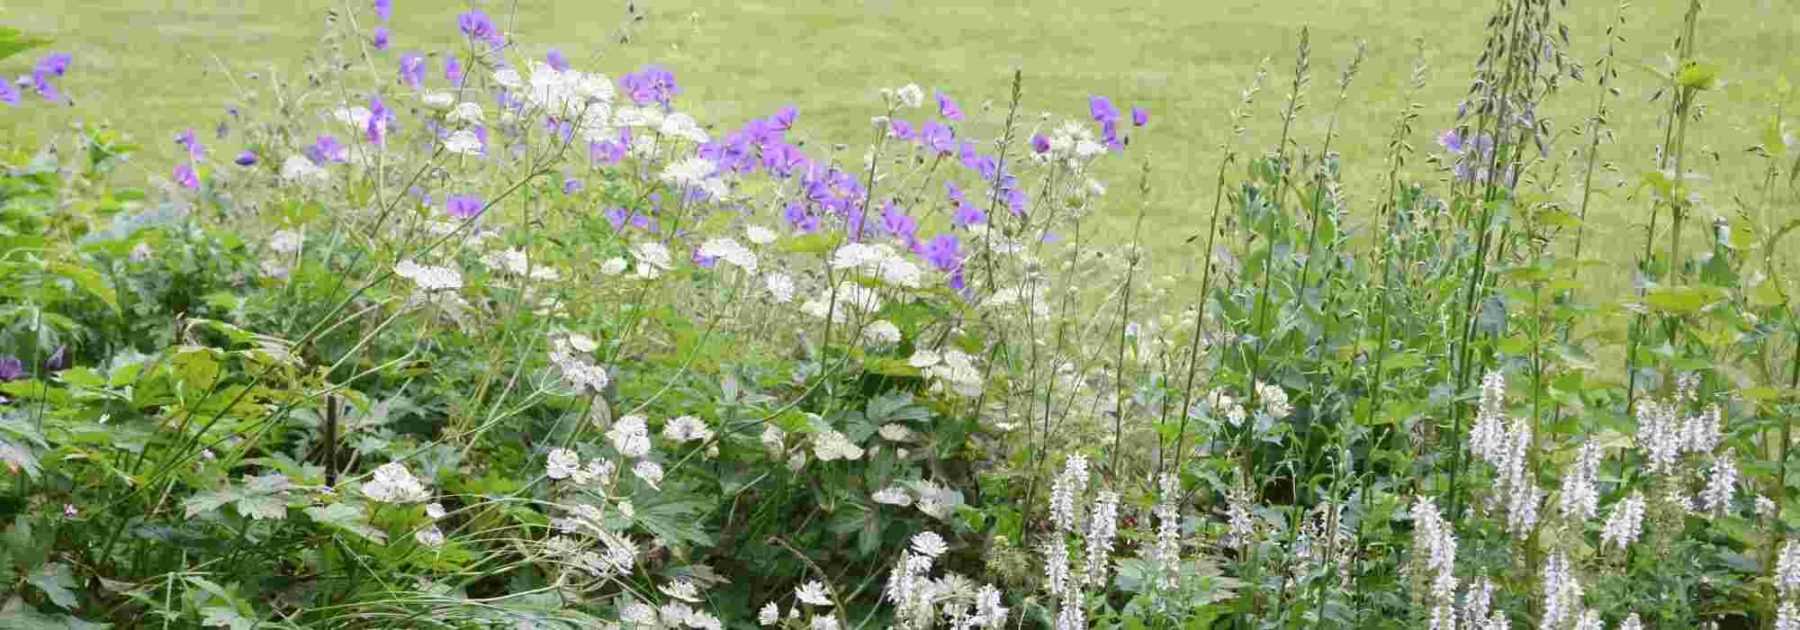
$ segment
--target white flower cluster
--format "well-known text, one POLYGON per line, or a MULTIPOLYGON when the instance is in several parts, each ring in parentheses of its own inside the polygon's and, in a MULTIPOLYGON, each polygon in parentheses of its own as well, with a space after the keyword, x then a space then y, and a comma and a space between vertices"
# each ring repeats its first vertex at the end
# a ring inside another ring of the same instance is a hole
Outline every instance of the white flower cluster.
POLYGON ((279 230, 272 234, 269 240, 269 248, 278 254, 289 255, 299 252, 304 243, 304 237, 302 233, 289 230, 279 230))
POLYGON ((1599 444, 1591 441, 1580 447, 1575 461, 1563 478, 1560 496, 1560 513, 1565 518, 1577 517, 1582 520, 1594 518, 1598 510, 1598 494, 1596 483, 1601 456, 1599 444))
POLYGON ((1579 618, 1582 614, 1582 604, 1583 588, 1572 572, 1566 556, 1558 551, 1547 560, 1542 571, 1541 580, 1544 600, 1540 622, 1540 630, 1557 630, 1570 620, 1579 618))
POLYGON ((853 461, 861 458, 864 453, 864 449, 854 443, 844 434, 835 430, 827 430, 813 435, 813 449, 815 457, 822 461, 834 461, 838 460, 853 461))
POLYGON ((569 480, 578 485, 586 486, 595 483, 610 483, 611 479, 616 471, 616 465, 610 461, 602 458, 595 458, 589 461, 583 466, 577 453, 570 449, 556 448, 547 455, 545 475, 552 480, 569 480))
POLYGON ((1178 481, 1174 475, 1164 474, 1159 479, 1159 501, 1154 509, 1157 525, 1153 556, 1159 578, 1157 582, 1158 588, 1171 589, 1177 587, 1180 574, 1181 533, 1181 517, 1177 501, 1180 499, 1178 481))
POLYGON ((515 69, 502 69, 495 72, 496 82, 515 90, 521 90, 524 101, 544 115, 563 121, 577 123, 579 132, 590 141, 609 138, 612 131, 607 123, 615 91, 612 80, 605 75, 584 73, 573 69, 558 69, 534 60, 529 67, 529 85, 522 85, 515 69))
POLYGON ((909 549, 902 551, 890 573, 882 596, 896 607, 895 618, 898 628, 917 629, 944 627, 962 629, 987 628, 1002 628, 1009 613, 998 588, 985 584, 978 588, 966 577, 951 572, 935 579, 929 576, 936 560, 948 551, 948 544, 937 533, 928 531, 917 534, 911 539, 909 549))
POLYGON ((720 261, 737 267, 751 273, 757 272, 758 259, 755 253, 734 239, 721 237, 709 239, 698 248, 698 254, 703 257, 714 258, 720 261))
POLYGON ((1499 372, 1491 372, 1483 378, 1481 399, 1475 424, 1471 429, 1468 445, 1471 455, 1493 466, 1496 474, 1495 500, 1503 505, 1507 516, 1508 531, 1521 540, 1536 526, 1544 493, 1529 473, 1527 465, 1532 438, 1532 427, 1525 418, 1515 418, 1510 429, 1504 428, 1504 378, 1499 372))
POLYGON ((560 273, 553 267, 532 262, 524 251, 517 249, 508 249, 489 253, 482 258, 483 263, 492 269, 512 275, 536 280, 553 281, 560 279, 560 273))
POLYGON ((725 198, 729 192, 727 185, 723 179, 719 177, 719 170, 717 164, 703 157, 690 156, 666 166, 659 176, 660 180, 669 184, 702 191, 715 198, 725 198))
POLYGON ((631 246, 630 251, 636 264, 635 269, 637 276, 644 279, 653 279, 658 277, 664 272, 672 269, 672 258, 668 249, 662 244, 652 241, 645 241, 631 246))
POLYGON ((414 477, 404 464, 397 462, 390 462, 377 468, 374 472, 371 480, 362 485, 361 490, 366 497, 377 502, 402 504, 423 502, 430 498, 430 494, 421 481, 414 477))
POLYGON ((1208 408, 1213 417, 1223 417, 1227 423, 1234 427, 1241 427, 1248 414, 1242 404, 1238 401, 1224 388, 1217 388, 1208 393, 1206 400, 1208 408))
POLYGON ((1067 160, 1072 168, 1078 169, 1081 162, 1107 153, 1107 146, 1098 142, 1089 126, 1072 120, 1064 122, 1048 135, 1050 150, 1044 155, 1046 159, 1067 160))
POLYGON ((1088 480, 1088 460, 1084 455, 1072 454, 1066 460, 1064 469, 1056 478, 1053 483, 1050 496, 1050 519, 1060 533, 1074 532, 1077 516, 1075 502, 1085 491, 1088 480))
POLYGON ((463 285, 462 277, 456 269, 438 266, 421 265, 410 259, 399 262, 394 268, 395 274, 414 283, 420 291, 428 292, 439 291, 451 291, 461 289, 463 285))
POLYGON ((902 333, 895 324, 887 320, 875 320, 865 325, 861 334, 862 340, 870 346, 877 348, 888 348, 899 344, 902 339, 902 333))
POLYGON ((887 244, 867 244, 859 242, 851 242, 843 245, 833 252, 829 264, 835 270, 852 270, 890 285, 919 289, 925 275, 920 267, 887 244))
POLYGON ((1735 462, 1735 452, 1730 449, 1714 458, 1706 485, 1700 496, 1700 501, 1705 511, 1713 515, 1722 516, 1728 511, 1734 498, 1739 474, 1735 462))
POLYGON ((920 347, 908 361, 909 366, 921 369, 924 376, 933 381, 932 387, 933 391, 942 391, 946 389, 964 397, 972 398, 980 395, 984 388, 984 377, 980 370, 975 366, 973 357, 957 349, 950 349, 941 354, 920 347))
POLYGON ((1422 557, 1425 569, 1429 572, 1431 583, 1429 596, 1430 614, 1430 629, 1435 630, 1453 630, 1457 629, 1455 602, 1458 580, 1455 576, 1457 541, 1450 525, 1442 519, 1435 504, 1426 497, 1419 497, 1413 505, 1414 551, 1422 557))
POLYGON ((1636 410, 1638 447, 1644 451, 1651 472, 1665 474, 1676 472, 1676 466, 1684 454, 1706 454, 1712 452, 1722 440, 1722 413, 1718 405, 1711 405, 1700 412, 1681 419, 1679 405, 1674 401, 1642 400, 1636 410))
POLYGON ((1795 601, 1800 599, 1800 541, 1790 540, 1783 545, 1778 555, 1774 575, 1774 580, 1780 599, 1775 627, 1779 630, 1800 630, 1800 608, 1795 601))
POLYGON ((1646 505, 1645 500, 1641 493, 1635 492, 1628 497, 1615 503, 1602 529, 1601 538, 1603 544, 1614 546, 1621 551, 1636 541, 1641 532, 1646 505))
POLYGON ((803 313, 816 318, 824 319, 829 317, 833 323, 844 323, 848 321, 852 311, 867 314, 879 311, 882 305, 882 300, 876 290, 850 281, 839 282, 834 295, 810 299, 803 303, 800 308, 803 313))
POLYGON ((1271 420, 1283 420, 1292 413, 1292 407, 1285 391, 1280 386, 1257 381, 1254 385, 1256 395, 1262 405, 1262 410, 1271 420))
POLYGON ((573 333, 553 334, 550 339, 549 361, 557 367, 564 381, 578 392, 599 394, 604 391, 610 381, 605 368, 594 364, 588 356, 598 347, 594 340, 583 335, 573 333))
POLYGON ((1085 583, 1105 585, 1117 530, 1120 495, 1116 492, 1108 490, 1099 492, 1091 510, 1088 529, 1084 533, 1084 546, 1087 553, 1087 561, 1085 567, 1085 583))
POLYGON ((692 415, 683 415, 672 419, 666 422, 661 433, 664 439, 677 443, 684 443, 693 441, 708 442, 714 437, 714 433, 705 422, 692 415))

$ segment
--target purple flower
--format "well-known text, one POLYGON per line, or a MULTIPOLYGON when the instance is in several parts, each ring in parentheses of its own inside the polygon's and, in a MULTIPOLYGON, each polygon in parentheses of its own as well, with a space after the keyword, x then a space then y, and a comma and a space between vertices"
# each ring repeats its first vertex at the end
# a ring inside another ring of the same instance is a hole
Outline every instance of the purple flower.
POLYGON ((889 121, 889 128, 890 136, 900 140, 910 142, 918 136, 912 124, 906 120, 895 118, 889 121))
POLYGON ((1050 141, 1048 137, 1042 134, 1034 134, 1031 140, 1031 145, 1034 152, 1040 154, 1044 154, 1049 152, 1051 148, 1050 141))
POLYGON ((399 64, 399 79, 401 83, 417 90, 422 88, 426 71, 426 60, 424 56, 415 52, 406 54, 401 57, 399 64))
POLYGON ((383 22, 390 21, 392 13, 392 0, 374 0, 373 5, 374 11, 378 19, 383 22))
POLYGON ((23 362, 18 358, 11 356, 0 356, 0 382, 4 382, 24 379, 26 375, 23 362))
POLYGON ((947 199, 953 204, 962 204, 967 202, 966 194, 953 182, 945 181, 947 199))
POLYGON ((190 159, 196 161, 204 159, 206 151, 193 129, 189 128, 179 133, 176 138, 176 142, 180 145, 184 147, 190 159))
POLYGON ((258 162, 258 156, 254 151, 248 150, 244 150, 233 160, 237 165, 246 167, 254 165, 258 162))
POLYGON ((1109 120, 1102 123, 1102 139, 1104 144, 1112 151, 1120 151, 1123 147, 1123 142, 1118 132, 1116 120, 1109 120))
POLYGON ((372 40, 372 44, 375 49, 379 51, 384 51, 389 49, 391 34, 388 28, 379 26, 373 29, 372 40))
POLYGON ((551 48, 546 55, 546 64, 551 68, 559 72, 567 71, 571 66, 564 54, 559 49, 551 48))
POLYGON ((809 163, 807 156, 798 147, 783 142, 770 145, 764 148, 762 162, 763 166, 770 174, 780 178, 790 177, 795 171, 805 169, 809 163))
POLYGON ((1106 96, 1092 95, 1090 99, 1090 115, 1095 121, 1104 125, 1118 122, 1120 112, 1106 96))
POLYGON ((1147 109, 1141 106, 1134 106, 1131 111, 1132 121, 1134 127, 1144 127, 1149 121, 1149 113, 1147 109))
POLYGON ((820 227, 820 221, 818 217, 810 213, 801 201, 795 200, 789 202, 784 209, 784 220, 796 231, 807 233, 817 232, 820 227))
POLYGON ((451 85, 459 87, 463 84, 464 74, 462 66, 459 59, 456 55, 450 55, 445 59, 444 75, 446 79, 451 85))
POLYGON ((589 148, 590 159, 596 163, 611 165, 622 161, 628 152, 632 142, 632 137, 628 128, 620 128, 617 141, 609 140, 591 143, 589 148))
POLYGON ((1464 149, 1462 134, 1456 128, 1452 128, 1446 130, 1440 134, 1437 140, 1438 144, 1449 153, 1458 154, 1462 153, 1464 149))
POLYGON ((467 37, 473 40, 485 42, 497 49, 505 46, 505 39, 489 16, 480 10, 472 10, 458 15, 458 28, 467 37))
POLYGON ((951 271, 960 268, 962 260, 961 246, 960 241, 955 235, 946 233, 937 235, 928 241, 922 244, 918 253, 928 262, 941 271, 951 271))
POLYGON ((910 245, 916 241, 918 222, 892 201, 888 201, 884 205, 881 224, 882 229, 887 233, 910 245))
POLYGON ((63 76, 72 61, 72 55, 58 52, 49 54, 41 58, 34 66, 31 76, 31 82, 36 92, 47 101, 58 102, 64 99, 57 87, 51 82, 51 78, 63 76))
POLYGON ((773 129, 784 132, 791 129, 795 123, 797 118, 798 112, 796 107, 792 105, 788 105, 779 109, 770 119, 773 129))
POLYGON ((470 195, 452 195, 446 198, 446 213, 454 219, 465 220, 472 219, 482 213, 484 206, 483 201, 478 197, 470 195))
POLYGON ((969 226, 985 223, 987 217, 984 211, 970 204, 962 203, 957 206, 951 218, 952 226, 959 228, 965 228, 969 226))
POLYGON ((348 149, 333 136, 329 135, 321 135, 316 138, 316 142, 305 150, 307 157, 316 164, 321 165, 328 163, 339 163, 348 161, 348 149))
POLYGON ((919 137, 922 144, 926 147, 942 154, 950 154, 955 147, 953 131, 947 126, 928 120, 922 126, 919 137))
POLYGON ((191 189, 198 189, 200 183, 197 174, 191 165, 185 163, 179 164, 174 167, 172 176, 175 182, 184 188, 191 189))
POLYGON ((962 111, 950 96, 940 91, 936 93, 936 99, 938 103, 940 116, 948 120, 955 121, 960 121, 964 119, 964 115, 962 111))
POLYGON ((573 177, 566 177, 561 189, 565 195, 572 195, 582 190, 585 187, 582 181, 573 177))
POLYGON ((58 346, 52 353, 50 357, 46 359, 43 367, 47 371, 52 372, 56 372, 64 370, 70 367, 72 363, 71 359, 68 355, 68 351, 67 346, 58 346))
POLYGON ((634 102, 641 106, 656 102, 668 108, 673 97, 681 92, 673 73, 660 66, 652 64, 641 67, 638 71, 627 74, 620 79, 621 86, 634 102))
POLYGON ((0 103, 4 103, 10 106, 16 106, 20 103, 21 97, 20 93, 14 85, 12 81, 8 80, 4 77, 0 77, 0 103))
POLYGON ((370 103, 370 115, 365 129, 367 139, 371 144, 383 145, 388 128, 394 118, 393 113, 378 96, 372 96, 370 103))

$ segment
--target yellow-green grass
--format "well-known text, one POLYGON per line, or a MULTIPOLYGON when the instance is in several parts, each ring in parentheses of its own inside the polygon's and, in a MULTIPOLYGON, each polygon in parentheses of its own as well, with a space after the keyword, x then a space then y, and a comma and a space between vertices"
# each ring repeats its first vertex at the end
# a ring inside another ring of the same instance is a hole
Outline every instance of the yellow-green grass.
MULTIPOLYGON (((558 46, 581 66, 615 75, 652 61, 673 68, 685 89, 680 105, 727 127, 791 103, 800 107, 802 134, 821 144, 866 142, 868 118, 879 111, 878 89, 914 81, 962 99, 981 125, 999 121, 1013 68, 1023 70, 1027 112, 1082 116, 1090 92, 1150 108, 1154 121, 1109 168, 1113 185, 1104 225, 1120 238, 1138 209, 1131 174, 1148 159, 1152 174, 1145 240, 1170 260, 1211 206, 1212 180, 1229 111, 1259 60, 1269 58, 1270 80, 1258 103, 1245 148, 1259 152, 1274 142, 1299 30, 1311 27, 1314 80, 1296 139, 1315 146, 1323 135, 1340 67, 1360 40, 1367 40, 1368 58, 1342 109, 1336 144, 1348 164, 1347 196, 1353 216, 1369 214, 1390 122, 1403 103, 1416 40, 1422 41, 1431 72, 1418 100, 1427 106, 1411 140, 1420 151, 1430 151, 1465 90, 1492 1, 1408 0, 1077 0, 639 1, 629 44, 617 41, 628 12, 619 0, 524 0, 483 4, 531 55, 558 46)), ((32 105, 0 112, 0 128, 11 142, 25 142, 75 118, 111 121, 150 147, 132 176, 166 178, 171 134, 182 127, 210 128, 234 97, 233 83, 252 71, 297 73, 323 33, 328 9, 354 9, 366 32, 372 18, 366 0, 339 3, 310 0, 121 0, 73 3, 57 0, 10 0, 0 8, 0 22, 56 38, 53 48, 76 53, 66 86, 79 102, 72 110, 32 105)), ((1732 214, 1734 196, 1751 196, 1761 165, 1744 151, 1759 142, 1777 105, 1777 79, 1793 75, 1800 18, 1780 0, 1709 1, 1699 25, 1699 54, 1723 67, 1723 87, 1702 97, 1708 114, 1693 131, 1704 213, 1732 214)), ((1599 176, 1590 227, 1601 235, 1599 254, 1624 259, 1648 202, 1624 197, 1652 164, 1665 102, 1647 102, 1687 2, 1652 0, 1628 8, 1619 58, 1621 91, 1611 121, 1616 141, 1602 150, 1614 169, 1599 176)), ((470 6, 465 2, 396 0, 394 47, 379 60, 390 65, 401 50, 451 51, 456 13, 470 6)), ((1592 64, 1617 7, 1611 2, 1577 1, 1565 11, 1576 59, 1592 64)), ((1582 124, 1598 91, 1590 82, 1568 82, 1546 112, 1562 130, 1582 124)), ((28 60, 14 58, 5 71, 20 72, 28 60)), ((1415 159, 1413 174, 1437 178, 1415 159)), ((1562 135, 1559 152, 1582 142, 1562 135)))

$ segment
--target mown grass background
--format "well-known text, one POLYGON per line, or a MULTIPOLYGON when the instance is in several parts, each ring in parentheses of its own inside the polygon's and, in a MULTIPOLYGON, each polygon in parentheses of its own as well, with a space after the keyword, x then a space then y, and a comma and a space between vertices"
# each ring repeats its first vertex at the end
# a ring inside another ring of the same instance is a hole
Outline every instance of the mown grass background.
MULTIPOLYGON (((1211 201, 1211 179, 1228 113, 1259 60, 1269 58, 1270 74, 1248 141, 1261 148, 1273 145, 1299 30, 1312 28, 1313 86, 1298 140, 1315 146, 1322 137, 1338 71, 1359 40, 1367 40, 1368 59, 1341 114, 1339 149, 1350 165, 1347 192, 1354 212, 1369 210, 1390 121, 1401 106, 1418 39, 1432 68, 1420 101, 1428 106, 1412 141, 1422 150, 1433 150, 1432 137, 1454 119, 1492 2, 1485 0, 1060 0, 900 1, 639 0, 629 43, 618 42, 629 13, 621 0, 521 0, 480 5, 534 47, 558 46, 581 66, 614 75, 652 60, 674 69, 686 91, 679 104, 704 120, 731 126, 787 103, 800 106, 802 134, 819 144, 848 143, 859 156, 868 118, 879 110, 877 89, 913 81, 953 93, 972 112, 992 102, 978 122, 998 122, 1012 69, 1022 69, 1028 110, 1083 116, 1089 92, 1152 109, 1153 127, 1135 136, 1129 162, 1152 161, 1146 242, 1166 249, 1192 234, 1211 201)), ((0 22, 48 36, 78 59, 65 85, 79 101, 74 113, 37 106, 0 111, 0 128, 12 141, 27 141, 74 117, 113 123, 146 145, 137 176, 162 179, 176 129, 214 125, 250 72, 299 74, 318 45, 329 9, 354 8, 366 32, 371 17, 365 0, 8 0, 0 9, 0 22)), ((1700 55, 1723 67, 1724 87, 1702 98, 1708 114, 1691 135, 1701 154, 1703 210, 1726 215, 1760 175, 1740 153, 1759 142, 1779 103, 1778 82, 1799 70, 1800 14, 1790 0, 1716 0, 1708 2, 1700 24, 1700 55), (1731 157, 1715 169, 1712 153, 1731 157)), ((1625 198, 1652 163, 1663 103, 1648 103, 1686 1, 1648 0, 1627 8, 1613 125, 1617 141, 1602 154, 1615 170, 1600 176, 1590 224, 1604 239, 1598 255, 1623 254, 1646 204, 1625 198)), ((452 51, 455 15, 466 2, 396 0, 393 47, 379 61, 391 65, 402 51, 452 51)), ((1576 0, 1565 11, 1575 55, 1588 65, 1599 55, 1617 8, 1612 1, 1576 0)), ((1596 93, 1592 73, 1586 83, 1568 83, 1547 113, 1564 129, 1581 126, 1596 93)), ((1126 231, 1137 208, 1128 168, 1115 164, 1106 227, 1126 231)), ((1583 142, 1564 137, 1558 150, 1572 150, 1583 142)))

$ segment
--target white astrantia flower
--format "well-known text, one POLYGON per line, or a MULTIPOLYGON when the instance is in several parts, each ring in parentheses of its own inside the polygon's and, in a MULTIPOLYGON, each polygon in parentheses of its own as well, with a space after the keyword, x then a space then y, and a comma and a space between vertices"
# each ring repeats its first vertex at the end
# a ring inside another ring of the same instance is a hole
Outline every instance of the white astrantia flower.
POLYGON ((902 333, 895 324, 886 320, 876 320, 866 325, 862 332, 862 338, 868 344, 879 347, 886 347, 896 345, 902 340, 902 333))
POLYGON ((746 238, 755 245, 767 245, 774 242, 778 237, 778 233, 773 230, 763 226, 757 225, 746 225, 745 230, 746 238))
POLYGON ((470 102, 462 102, 456 104, 447 116, 447 121, 457 125, 466 126, 481 125, 485 120, 485 115, 481 104, 470 102))
POLYGON ((670 420, 664 425, 662 435, 665 439, 678 443, 683 443, 691 441, 703 441, 710 440, 714 434, 706 424, 697 417, 690 415, 683 415, 670 420))
POLYGON ((909 542, 911 550, 926 557, 937 558, 949 550, 946 542, 939 534, 929 531, 925 531, 914 535, 909 542))
POLYGON ((812 606, 831 606, 832 603, 823 583, 817 580, 809 580, 795 590, 796 597, 801 603, 812 606))
POLYGON ((843 245, 833 252, 830 263, 834 269, 853 270, 888 284, 908 288, 918 288, 923 285, 924 270, 886 243, 871 244, 852 242, 843 245))
POLYGON ((703 242, 698 251, 700 256, 717 259, 752 273, 756 272, 758 259, 755 253, 731 238, 713 238, 703 242))
POLYGON ((437 526, 433 525, 415 532, 414 537, 417 542, 424 547, 433 548, 441 547, 445 542, 446 538, 443 532, 437 526))
POLYGON ((643 460, 635 464, 632 470, 633 475, 642 480, 653 488, 661 489, 659 487, 664 475, 664 470, 660 465, 652 461, 647 460, 643 460))
POLYGON ((959 350, 951 349, 943 353, 941 362, 926 367, 922 370, 925 376, 936 381, 936 386, 948 388, 960 396, 972 398, 980 395, 984 388, 984 378, 980 370, 975 366, 973 357, 959 350))
POLYGON ((671 597, 685 602, 696 603, 700 601, 700 595, 698 587, 690 580, 684 579, 677 579, 658 587, 659 591, 671 597))
POLYGON ((429 500, 429 492, 419 480, 400 462, 390 462, 379 467, 374 471, 371 481, 364 483, 361 489, 362 493, 371 500, 383 503, 417 503, 429 500))
POLYGON ((924 96, 922 88, 918 85, 914 83, 909 83, 897 89, 894 93, 900 104, 908 108, 918 108, 922 106, 924 102, 924 96))
POLYGON ((657 613, 656 609, 648 604, 634 601, 623 607, 619 613, 620 621, 626 623, 653 627, 658 624, 657 613))
POLYGON ((892 441, 901 442, 910 441, 915 437, 913 432, 905 426, 897 423, 889 423, 881 426, 878 430, 878 434, 883 438, 892 441))
POLYGON ((451 108, 456 102, 456 97, 454 93, 446 91, 428 91, 420 96, 421 103, 428 108, 438 110, 445 110, 451 108))
POLYGON ((950 488, 931 481, 920 482, 916 487, 917 499, 914 506, 919 510, 927 515, 940 520, 944 520, 948 518, 952 509, 961 504, 962 499, 959 493, 950 488))
POLYGON ((814 455, 822 461, 831 461, 840 460, 853 461, 861 458, 864 453, 863 449, 850 441, 844 434, 835 430, 829 430, 824 432, 814 434, 814 455))
POLYGON ((1264 413, 1275 420, 1285 419, 1293 411, 1285 390, 1278 386, 1259 381, 1254 384, 1257 397, 1262 404, 1264 413))
POLYGON ((547 457, 546 464, 546 476, 553 480, 560 480, 569 478, 576 474, 580 471, 580 458, 574 451, 563 448, 556 448, 551 451, 547 457))
POLYGON ((272 234, 269 240, 269 246, 272 251, 283 255, 293 254, 300 251, 305 239, 303 234, 290 230, 283 229, 272 234))
POLYGON ((619 418, 607 432, 606 436, 615 450, 625 457, 636 459, 647 455, 651 448, 647 420, 641 415, 631 414, 619 418))
POLYGON ((421 265, 409 259, 396 264, 394 271, 397 276, 411 281, 421 290, 429 292, 455 290, 462 288, 462 277, 457 270, 445 267, 421 265))
POLYGON ((627 269, 628 263, 623 257, 611 257, 602 262, 599 268, 600 273, 607 276, 616 276, 622 273, 627 269))
POLYGON ((426 515, 433 520, 440 520, 448 514, 442 504, 437 502, 433 502, 426 505, 426 515))
POLYGON ((305 157, 297 154, 288 156, 284 161, 280 169, 280 177, 291 182, 302 184, 322 184, 329 181, 329 173, 305 157))
POLYGON ((492 269, 512 275, 536 280, 553 281, 560 279, 560 273, 552 267, 541 263, 534 263, 523 250, 515 248, 491 252, 482 258, 483 263, 492 269))
POLYGON ((763 432, 759 437, 759 442, 771 453, 778 454, 785 450, 785 442, 786 432, 781 429, 772 423, 765 425, 763 432))
POLYGON ((450 133, 443 141, 444 149, 449 153, 468 156, 479 156, 483 150, 483 143, 476 133, 467 129, 459 129, 450 133))
POLYGON ((903 507, 911 505, 913 501, 912 496, 904 489, 895 486, 891 486, 877 491, 871 495, 871 499, 877 503, 887 505, 891 505, 903 507))
POLYGON ((794 298, 796 290, 793 278, 786 273, 772 272, 764 275, 765 288, 769 293, 772 301, 783 304, 791 302, 794 298))
POLYGON ((495 83, 512 90, 516 90, 524 85, 523 78, 517 69, 509 67, 501 67, 494 70, 492 74, 492 78, 495 83))
POLYGON ((636 272, 639 277, 647 279, 653 279, 672 268, 672 258, 668 249, 661 244, 653 241, 646 241, 631 246, 631 253, 636 262, 636 272))
POLYGON ((780 622, 780 607, 774 602, 768 602, 759 611, 757 620, 759 626, 769 626, 774 625, 780 622))

